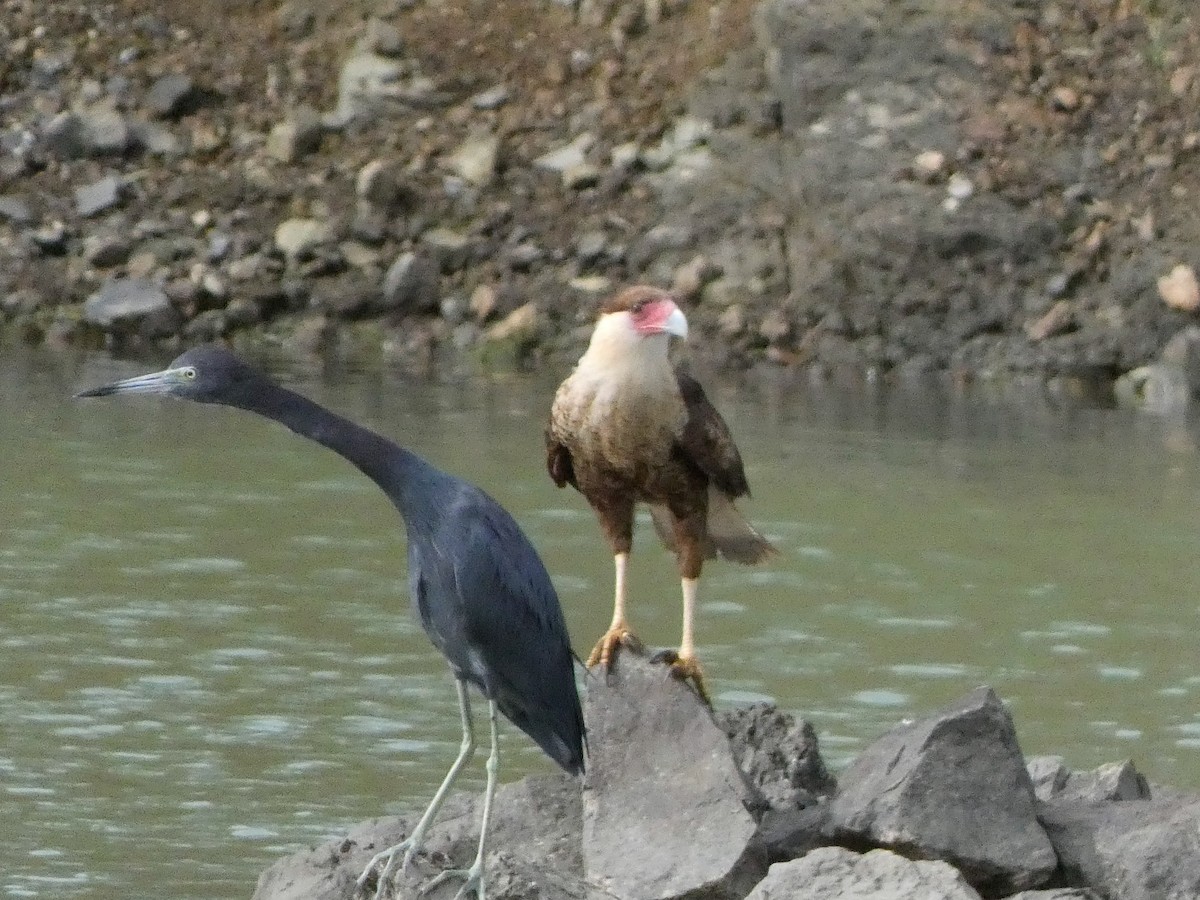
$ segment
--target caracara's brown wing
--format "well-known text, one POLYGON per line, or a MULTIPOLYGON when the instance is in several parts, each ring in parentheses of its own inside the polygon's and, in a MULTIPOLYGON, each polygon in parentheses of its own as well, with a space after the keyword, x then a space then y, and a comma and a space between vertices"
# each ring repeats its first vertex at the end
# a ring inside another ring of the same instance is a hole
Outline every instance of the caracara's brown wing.
POLYGON ((545 437, 547 457, 547 469, 552 479, 559 488, 564 487, 569 484, 578 489, 572 458, 569 449, 563 444, 554 438, 551 426, 546 426, 545 437))
POLYGON ((731 498, 750 494, 742 460, 728 427, 715 408, 708 400, 700 384, 688 375, 677 371, 676 377, 688 414, 686 424, 676 443, 681 453, 693 464, 708 476, 713 486, 731 498))

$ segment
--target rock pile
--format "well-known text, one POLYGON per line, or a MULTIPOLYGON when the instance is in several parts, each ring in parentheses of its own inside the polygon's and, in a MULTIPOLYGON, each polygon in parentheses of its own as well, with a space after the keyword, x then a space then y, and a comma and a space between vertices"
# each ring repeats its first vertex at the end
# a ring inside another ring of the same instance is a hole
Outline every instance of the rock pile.
MULTIPOLYGON (((980 688, 922 721, 902 723, 863 752, 835 783, 821 762, 813 730, 764 703, 713 716, 687 686, 669 679, 661 668, 626 652, 610 677, 589 676, 585 712, 589 730, 590 768, 581 786, 563 775, 533 776, 501 788, 495 804, 493 851, 488 860, 489 896, 501 900, 667 900, 672 897, 729 900, 803 897, 807 900, 1192 900, 1200 895, 1200 798, 1149 786, 1128 762, 1074 773, 1055 757, 1023 759, 1009 712, 989 688, 980 688)), ((405 817, 366 822, 338 840, 279 861, 262 874, 253 900, 351 900, 355 879, 373 853, 401 839, 413 823, 405 817)), ((421 885, 444 868, 468 864, 475 850, 476 798, 459 796, 449 804, 424 853, 396 885, 395 897, 415 896, 421 885)), ((457 888, 446 884, 429 896, 448 900, 457 888)))
POLYGON ((217 18, 206 4, 128 0, 113 4, 12 0, 0 25, 0 317, 31 341, 179 342, 262 331, 308 350, 332 343, 413 364, 473 354, 525 362, 576 356, 597 297, 630 280, 672 285, 687 301, 693 327, 727 364, 761 361, 918 374, 931 370, 1112 376, 1150 363, 1174 334, 1194 322, 1200 228, 1190 210, 1200 185, 1200 34, 1190 2, 983 4, 937 0, 728 0, 724 3, 497 0, 482 17, 468 0, 244 4, 217 18))

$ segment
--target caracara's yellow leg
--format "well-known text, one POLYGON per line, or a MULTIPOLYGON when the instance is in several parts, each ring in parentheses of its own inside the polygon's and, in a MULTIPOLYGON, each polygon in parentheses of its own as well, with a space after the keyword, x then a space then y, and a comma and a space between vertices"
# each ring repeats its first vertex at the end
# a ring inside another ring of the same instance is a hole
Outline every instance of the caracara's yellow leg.
POLYGON ((628 561, 628 553, 618 553, 614 555, 615 578, 615 592, 613 617, 609 628, 596 644, 588 658, 586 665, 589 669, 597 664, 609 669, 617 647, 622 645, 634 649, 640 649, 641 643, 629 628, 625 618, 626 592, 626 573, 628 561))
POLYGON ((694 621, 698 579, 683 578, 681 582, 683 601, 683 620, 681 640, 678 651, 667 651, 657 655, 656 658, 669 663, 673 675, 678 678, 691 681, 700 697, 707 705, 712 706, 705 682, 702 669, 695 654, 694 635, 694 621))

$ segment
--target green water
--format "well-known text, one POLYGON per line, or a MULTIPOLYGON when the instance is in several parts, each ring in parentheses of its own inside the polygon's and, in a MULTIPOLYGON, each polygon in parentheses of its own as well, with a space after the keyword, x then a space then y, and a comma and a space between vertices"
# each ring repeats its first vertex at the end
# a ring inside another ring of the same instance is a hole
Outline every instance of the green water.
MULTIPOLYGON (((458 748, 457 712, 448 671, 408 615, 399 520, 385 497, 340 459, 272 424, 235 411, 150 399, 72 401, 73 390, 158 366, 0 349, 0 801, 0 895, 14 897, 249 898, 259 871, 278 856, 336 834, 359 819, 421 807, 458 748)), ((697 638, 718 707, 766 697, 814 723, 835 769, 897 720, 922 714, 985 682, 1010 703, 1026 754, 1059 753, 1080 769, 1129 756, 1151 779, 1200 790, 1200 480, 1191 430, 1110 411, 1060 409, 1042 402, 821 389, 778 375, 709 386, 740 442, 755 496, 745 509, 784 551, 779 563, 758 571, 712 563, 704 576, 697 638)), ((554 574, 577 651, 584 655, 611 617, 611 561, 582 497, 555 488, 544 473, 541 429, 556 378, 423 384, 390 375, 342 373, 323 379, 279 372, 303 391, 487 487, 524 525, 554 574)), ((677 642, 680 611, 675 572, 643 523, 631 568, 631 623, 652 646, 677 642)), ((549 767, 521 735, 507 729, 502 779, 549 767)), ((482 785, 482 759, 469 773, 469 787, 482 785)))

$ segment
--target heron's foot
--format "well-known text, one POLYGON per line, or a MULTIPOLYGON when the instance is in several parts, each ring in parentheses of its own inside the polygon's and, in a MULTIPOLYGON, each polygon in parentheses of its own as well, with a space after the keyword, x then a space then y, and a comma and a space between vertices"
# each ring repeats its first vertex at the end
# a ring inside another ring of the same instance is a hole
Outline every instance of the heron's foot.
POLYGON ((473 893, 479 900, 485 900, 485 884, 483 874, 483 863, 479 859, 468 869, 448 869, 442 872, 430 881, 419 891, 423 895, 430 892, 439 885, 452 878, 462 878, 466 880, 455 895, 454 900, 463 900, 469 893, 473 893))
POLYGON ((635 652, 642 652, 643 644, 626 625, 620 623, 610 627, 593 648, 586 662, 586 667, 590 669, 598 664, 606 669, 610 668, 618 646, 625 647, 635 652))
POLYGON ((665 663, 669 666, 672 676, 685 682, 690 681, 700 698, 711 709, 712 705, 701 666, 695 656, 681 656, 676 650, 663 650, 653 655, 652 662, 665 663))
POLYGON ((379 866, 373 900, 383 900, 385 887, 396 872, 407 870, 420 845, 410 837, 374 855, 356 882, 357 891, 361 893, 365 891, 372 875, 379 866))

